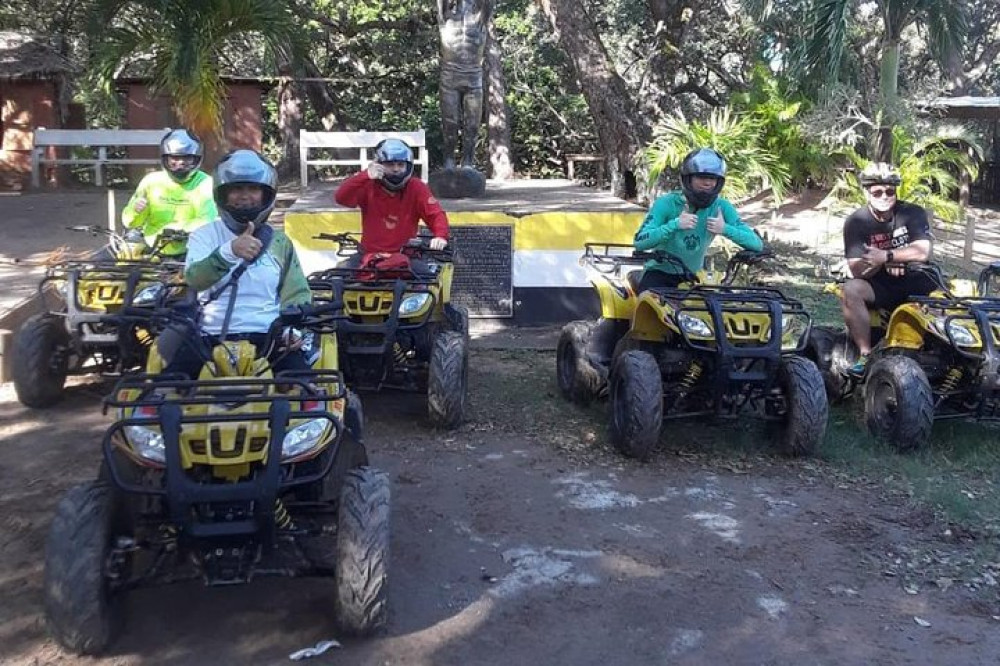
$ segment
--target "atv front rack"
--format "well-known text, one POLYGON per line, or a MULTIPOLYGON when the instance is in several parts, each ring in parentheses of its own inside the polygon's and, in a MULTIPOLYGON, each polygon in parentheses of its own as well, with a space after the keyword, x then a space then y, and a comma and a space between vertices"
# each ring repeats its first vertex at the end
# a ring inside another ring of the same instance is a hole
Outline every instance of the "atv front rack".
POLYGON ((989 366, 986 370, 992 374, 1000 370, 1000 361, 997 357, 997 342, 1000 337, 1000 298, 967 298, 915 296, 909 300, 928 308, 947 310, 965 310, 969 314, 944 314, 944 324, 941 328, 955 352, 966 358, 985 361, 989 366), (982 344, 981 351, 969 351, 957 343, 950 328, 951 321, 971 321, 975 322, 982 344))
POLYGON ((273 532, 276 500, 287 488, 318 482, 331 472, 344 428, 341 418, 328 411, 293 409, 293 404, 320 399, 325 401, 345 398, 346 393, 340 371, 313 371, 281 374, 272 378, 227 378, 191 380, 164 379, 150 375, 130 376, 119 381, 111 395, 105 399, 105 407, 127 408, 156 407, 156 417, 128 417, 115 421, 104 435, 102 448, 113 485, 127 493, 166 497, 172 522, 196 538, 223 538, 273 532), (226 483, 198 483, 186 473, 181 461, 180 438, 184 424, 245 423, 251 421, 267 421, 270 435, 267 446, 271 447, 264 463, 249 480, 226 483), (142 485, 127 479, 116 465, 116 441, 126 440, 126 426, 158 426, 163 437, 165 460, 164 487, 142 485), (292 419, 324 419, 334 428, 329 445, 319 456, 321 463, 314 471, 299 475, 289 473, 283 467, 280 448, 292 419), (244 519, 221 521, 197 521, 195 507, 208 504, 226 505, 230 503, 245 503, 252 508, 252 514, 244 519), (185 406, 218 404, 265 403, 271 405, 266 413, 203 414, 185 413, 185 406), (309 383, 338 386, 336 393, 316 394, 310 392, 309 383), (298 386, 302 394, 274 393, 276 387, 298 386), (161 389, 173 389, 181 393, 164 398, 161 389), (129 390, 141 391, 134 400, 122 396, 129 390))
POLYGON ((311 278, 309 284, 316 301, 332 300, 344 302, 346 292, 359 293, 360 312, 349 312, 347 317, 337 322, 337 332, 363 334, 381 340, 380 344, 364 345, 350 342, 348 338, 341 339, 342 349, 349 354, 384 355, 390 352, 399 332, 419 329, 427 324, 437 305, 437 295, 427 286, 436 284, 436 280, 424 281, 414 281, 398 279, 394 281, 347 283, 340 279, 325 281, 311 278), (430 307, 425 307, 425 314, 418 318, 401 319, 400 311, 404 295, 409 292, 427 294, 430 300, 430 307), (388 291, 392 291, 392 300, 389 310, 381 321, 373 322, 356 321, 351 315, 379 315, 381 311, 379 295, 388 291), (371 312, 365 312, 365 303, 372 303, 371 312), (364 294, 372 294, 367 299, 364 294))
POLYGON ((783 354, 802 353, 808 341, 812 320, 799 300, 785 296, 779 289, 772 287, 741 287, 722 285, 697 285, 689 288, 656 287, 649 290, 662 299, 673 301, 676 313, 708 313, 712 322, 715 347, 692 338, 683 326, 677 325, 687 345, 695 350, 720 353, 727 357, 746 358, 776 358, 783 354), (726 334, 727 329, 724 314, 767 314, 769 318, 769 328, 767 341, 754 346, 734 345, 726 334), (783 325, 782 318, 789 315, 807 319, 806 328, 794 349, 782 350, 783 325))

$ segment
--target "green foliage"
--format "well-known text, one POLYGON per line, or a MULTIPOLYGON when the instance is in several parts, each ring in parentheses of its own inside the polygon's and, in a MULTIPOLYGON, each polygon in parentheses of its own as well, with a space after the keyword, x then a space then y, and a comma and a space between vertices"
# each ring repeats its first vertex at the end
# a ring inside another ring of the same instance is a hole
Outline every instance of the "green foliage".
POLYGON ((801 95, 791 92, 788 85, 770 72, 764 64, 757 64, 753 71, 748 92, 734 94, 730 103, 736 113, 749 115, 758 122, 760 133, 759 146, 776 157, 778 161, 786 167, 790 177, 790 186, 801 187, 810 182, 824 182, 831 174, 830 163, 822 147, 806 138, 799 123, 799 116, 810 108, 810 102, 801 95))
POLYGON ((689 121, 681 117, 665 116, 654 128, 652 141, 643 154, 643 159, 648 169, 650 184, 655 183, 667 169, 676 171, 687 153, 699 147, 710 147, 720 152, 727 161, 727 175, 724 193, 730 199, 738 200, 750 197, 770 187, 774 193, 775 199, 780 201, 790 180, 788 168, 778 157, 761 144, 763 124, 760 119, 749 114, 738 115, 727 108, 713 110, 707 122, 689 121))
MULTIPOLYGON (((931 133, 917 137, 901 126, 893 127, 893 162, 900 172, 902 183, 898 191, 899 198, 923 206, 945 222, 954 224, 961 220, 962 211, 955 197, 959 184, 959 179, 964 172, 971 181, 978 176, 978 163, 983 160, 983 150, 974 137, 961 127, 950 126, 938 127, 931 133)), ((865 203, 864 193, 857 176, 870 161, 860 156, 852 150, 846 150, 841 153, 849 158, 855 170, 845 171, 834 187, 834 194, 842 200, 861 205, 865 203)))
POLYGON ((136 65, 142 73, 151 76, 155 90, 164 92, 172 96, 179 120, 186 126, 204 135, 221 133, 225 94, 221 59, 226 47, 251 35, 257 35, 263 39, 270 52, 291 58, 291 51, 298 42, 292 16, 287 5, 271 0, 202 0, 194 3, 182 0, 97 0, 92 16, 91 35, 101 35, 95 54, 92 70, 106 91, 110 90, 118 73, 130 65, 136 65))

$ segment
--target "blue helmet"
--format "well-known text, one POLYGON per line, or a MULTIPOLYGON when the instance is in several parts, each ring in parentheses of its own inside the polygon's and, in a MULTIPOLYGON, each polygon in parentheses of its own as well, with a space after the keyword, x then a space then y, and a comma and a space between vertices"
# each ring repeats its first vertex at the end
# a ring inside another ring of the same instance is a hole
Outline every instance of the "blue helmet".
POLYGON ((402 190, 412 175, 414 168, 414 159, 412 150, 402 139, 388 138, 380 142, 375 148, 375 160, 380 163, 391 162, 405 162, 407 166, 403 173, 391 175, 386 174, 381 181, 387 189, 394 191, 402 190))
POLYGON ((244 232, 251 221, 257 228, 264 224, 275 205, 277 192, 277 176, 275 168, 257 152, 249 149, 233 150, 222 158, 217 166, 214 181, 214 198, 221 218, 228 228, 238 235, 244 232), (260 185, 264 194, 261 206, 253 208, 237 208, 230 206, 227 201, 228 190, 234 185, 260 185))
POLYGON ((683 160, 680 171, 682 190, 687 200, 696 210, 708 207, 715 201, 725 182, 726 170, 725 160, 720 153, 710 148, 701 148, 690 152, 683 160), (713 177, 717 179, 716 185, 709 191, 695 191, 691 185, 691 176, 700 176, 713 177))

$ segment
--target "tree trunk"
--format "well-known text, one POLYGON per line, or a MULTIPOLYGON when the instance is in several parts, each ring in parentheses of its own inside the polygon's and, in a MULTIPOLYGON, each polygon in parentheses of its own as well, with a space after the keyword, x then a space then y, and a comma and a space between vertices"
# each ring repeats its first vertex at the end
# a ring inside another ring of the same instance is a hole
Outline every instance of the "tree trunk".
MULTIPOLYGON (((336 103, 336 98, 329 88, 329 84, 316 80, 304 81, 305 89, 311 105, 319 119, 325 131, 346 131, 350 123, 336 103)), ((313 79, 319 79, 323 76, 318 67, 312 59, 306 59, 304 64, 306 77, 313 79)))
POLYGON ((963 169, 960 175, 959 204, 962 216, 966 218, 965 235, 963 253, 963 257, 968 263, 973 260, 976 225, 975 216, 969 215, 968 208, 970 200, 971 186, 971 181, 969 173, 963 169))
POLYGON ((635 198, 638 193, 638 181, 635 161, 639 152, 646 144, 651 134, 649 126, 640 115, 623 81, 614 68, 604 48, 592 18, 576 0, 536 0, 550 22, 561 46, 571 61, 582 92, 587 102, 606 159, 613 195, 624 198, 635 198))
POLYGON ((489 159, 491 167, 491 178, 499 180, 507 180, 513 178, 513 169, 511 157, 511 135, 508 110, 505 100, 506 94, 506 82, 503 74, 501 52, 496 37, 494 24, 490 20, 486 59, 487 91, 486 111, 487 117, 489 159))
POLYGON ((302 128, 303 112, 303 103, 300 84, 291 79, 282 79, 277 88, 278 110, 278 129, 281 142, 281 157, 277 165, 277 170, 281 180, 285 180, 297 174, 299 169, 299 133, 302 128))
POLYGON ((875 161, 892 163, 893 144, 892 129, 896 122, 898 113, 898 88, 900 45, 899 39, 887 38, 883 44, 883 51, 880 63, 880 73, 879 82, 881 110, 875 145, 875 161))

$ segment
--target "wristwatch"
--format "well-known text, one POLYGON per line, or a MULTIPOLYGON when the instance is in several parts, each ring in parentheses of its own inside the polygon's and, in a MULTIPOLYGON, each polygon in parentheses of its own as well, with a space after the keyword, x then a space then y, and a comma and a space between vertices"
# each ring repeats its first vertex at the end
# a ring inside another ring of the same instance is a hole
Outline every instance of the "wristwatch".
POLYGON ((886 263, 890 263, 894 261, 894 254, 892 250, 888 250, 886 254, 886 263))

